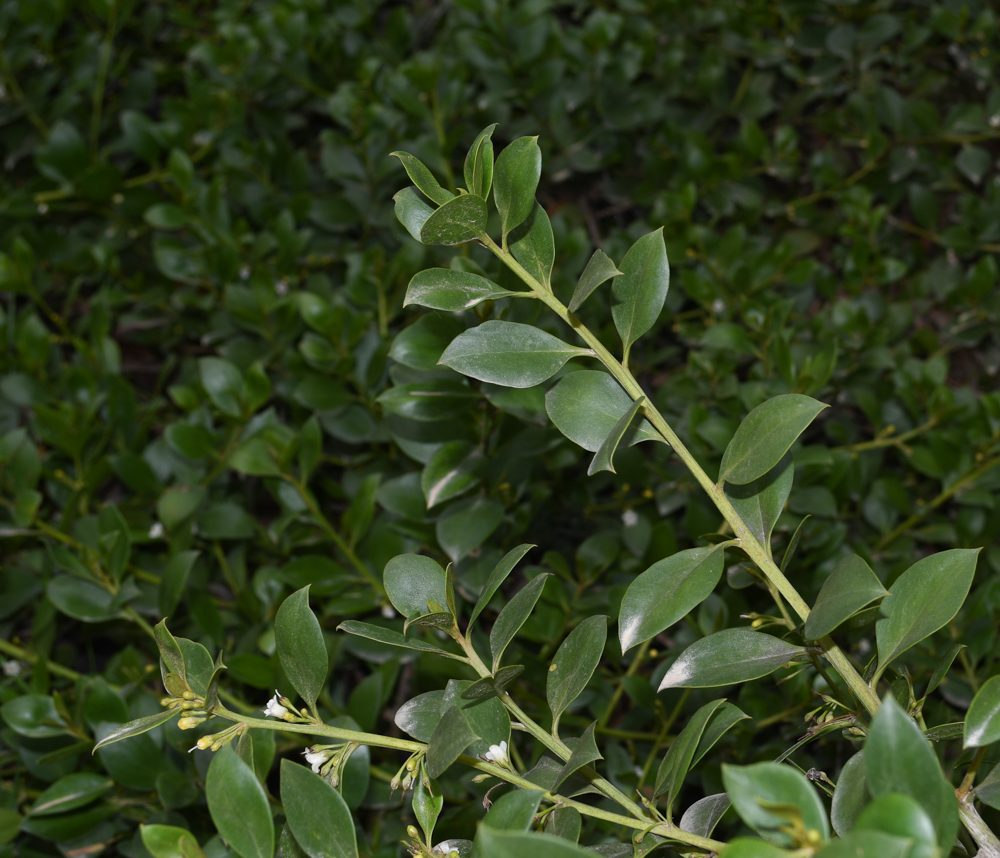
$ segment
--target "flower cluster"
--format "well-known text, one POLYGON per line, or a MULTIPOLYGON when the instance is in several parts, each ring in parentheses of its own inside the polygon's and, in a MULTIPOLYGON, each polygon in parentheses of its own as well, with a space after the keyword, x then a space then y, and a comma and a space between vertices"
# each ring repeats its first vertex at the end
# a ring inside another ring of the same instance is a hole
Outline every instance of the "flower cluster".
POLYGON ((505 768, 510 768, 510 763, 508 755, 508 745, 506 741, 501 741, 499 745, 491 745, 488 751, 483 756, 485 760, 505 768))
POLYGON ((307 762, 311 765, 313 772, 322 776, 334 787, 338 786, 344 768, 352 753, 359 747, 359 743, 350 742, 333 745, 318 745, 307 747, 303 753, 307 762))
POLYGON ((275 694, 268 702, 265 708, 262 710, 266 716, 270 716, 287 722, 296 723, 303 723, 313 721, 308 715, 305 710, 297 711, 289 699, 283 696, 275 689, 275 694))
POLYGON ((193 729, 205 721, 211 714, 205 710, 205 701, 190 690, 186 690, 179 696, 171 696, 161 699, 161 706, 172 709, 179 708, 183 713, 177 723, 178 728, 182 730, 193 729))

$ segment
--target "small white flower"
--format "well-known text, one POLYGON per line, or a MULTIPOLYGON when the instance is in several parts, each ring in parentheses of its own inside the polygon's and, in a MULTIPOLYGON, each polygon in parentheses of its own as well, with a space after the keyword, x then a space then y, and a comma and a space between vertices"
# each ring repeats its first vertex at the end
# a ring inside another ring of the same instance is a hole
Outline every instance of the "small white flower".
POLYGON ((382 605, 381 612, 382 616, 387 619, 391 619, 396 616, 396 612, 392 606, 388 604, 382 605))
POLYGON ((20 675, 21 671, 21 666, 19 662, 15 660, 8 660, 3 663, 3 672, 5 676, 15 677, 20 675))
POLYGON ((241 280, 245 280, 249 279, 251 272, 249 266, 242 266, 239 270, 239 276, 241 280))
POLYGON ((48 211, 48 207, 46 203, 41 203, 37 205, 37 210, 40 215, 45 215, 48 211))
POLYGON ((503 766, 509 763, 507 753, 508 746, 506 741, 501 741, 500 745, 491 745, 488 752, 483 756, 489 761, 503 766))
POLYGON ((275 284, 275 293, 279 296, 284 296, 288 293, 289 289, 288 282, 284 279, 279 279, 275 284))
POLYGON ((265 715, 277 718, 284 720, 289 713, 287 709, 279 703, 279 692, 275 691, 275 696, 269 700, 265 709, 263 710, 265 715))
POLYGON ((725 309, 725 302, 721 299, 716 299, 712 305, 712 309, 714 313, 718 315, 722 313, 725 309))
POLYGON ((628 509, 623 512, 621 519, 625 527, 633 527, 639 523, 639 515, 633 509, 628 509))
POLYGON ((328 752, 324 751, 314 751, 310 746, 304 753, 307 762, 311 765, 313 772, 319 774, 322 767, 328 759, 328 752))
POLYGON ((157 520, 150 528, 148 535, 150 539, 158 539, 163 537, 165 532, 163 524, 157 520))

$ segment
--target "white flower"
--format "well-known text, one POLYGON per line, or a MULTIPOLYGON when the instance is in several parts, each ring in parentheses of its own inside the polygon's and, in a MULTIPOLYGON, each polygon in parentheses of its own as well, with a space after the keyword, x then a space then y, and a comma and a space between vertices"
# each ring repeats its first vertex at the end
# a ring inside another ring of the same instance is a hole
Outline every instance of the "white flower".
POLYGON ((283 296, 287 294, 289 290, 288 281, 281 279, 276 282, 274 287, 275 293, 279 296, 283 296))
POLYGON ((392 606, 388 604, 382 605, 381 612, 382 616, 387 619, 391 619, 396 616, 396 612, 392 606))
POLYGON ((280 694, 276 691, 274 696, 269 700, 265 709, 263 710, 265 715, 285 720, 289 712, 279 701, 280 694))
POLYGON ((621 519, 625 527, 633 527, 638 524, 639 518, 638 513, 631 509, 628 509, 623 512, 621 519))
POLYGON ((484 756, 486 760, 490 761, 502 766, 508 765, 508 759, 507 752, 508 746, 506 741, 501 741, 500 745, 491 745, 488 752, 484 756))
POLYGON ((158 539, 163 537, 165 532, 163 524, 157 520, 150 528, 148 535, 150 539, 158 539))
POLYGON ((328 751, 315 751, 310 747, 305 750, 304 755, 307 762, 311 765, 313 772, 319 774, 322 766, 328 759, 328 751))
POLYGON ((5 676, 15 677, 20 675, 21 671, 21 666, 19 662, 15 660, 8 660, 3 663, 3 672, 5 676))
POLYGON ((242 266, 239 270, 239 275, 241 280, 245 280, 249 279, 251 272, 250 268, 247 266, 242 266))

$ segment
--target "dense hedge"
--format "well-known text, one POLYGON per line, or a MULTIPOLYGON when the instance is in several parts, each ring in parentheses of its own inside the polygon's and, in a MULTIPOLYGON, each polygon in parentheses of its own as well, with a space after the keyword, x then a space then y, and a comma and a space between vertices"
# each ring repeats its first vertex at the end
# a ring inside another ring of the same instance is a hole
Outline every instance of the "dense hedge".
MULTIPOLYGON (((465 672, 335 632, 345 617, 403 628, 384 598, 382 567, 404 551, 452 560, 459 592, 472 601, 500 556, 519 542, 537 544, 528 561, 557 575, 517 641, 522 699, 540 703, 546 659, 583 616, 616 614, 627 585, 648 565, 719 530, 719 516, 667 448, 619 451, 615 474, 586 478, 587 458, 548 422, 542 386, 519 391, 469 382, 435 364, 446 344, 477 317, 551 324, 525 304, 484 304, 461 319, 402 307, 410 276, 434 264, 507 277, 484 249, 423 248, 394 220, 392 196, 407 180, 392 150, 417 153, 449 187, 461 182, 462 158, 481 127, 497 121, 496 144, 537 133, 546 164, 538 197, 551 217, 558 250, 553 290, 565 299, 596 246, 618 260, 636 237, 663 226, 673 278, 661 324, 634 348, 632 368, 710 475, 745 413, 773 394, 802 392, 832 405, 795 450, 796 485, 776 530, 785 547, 802 522, 794 583, 810 600, 845 553, 860 552, 887 586, 916 559, 942 547, 983 547, 972 595, 957 618, 888 675, 897 698, 916 699, 952 640, 967 646, 922 715, 928 727, 959 721, 979 685, 996 671, 1000 512, 1000 304, 995 253, 1000 252, 998 18, 989 3, 642 2, 327 2, 306 0, 206 3, 10 0, 0 6, 0 289, 0 478, 2 710, 0 841, 5 855, 146 854, 136 824, 168 820, 208 839, 211 823, 195 783, 212 758, 174 725, 89 755, 106 726, 159 709, 151 625, 168 614, 173 632, 225 651, 230 706, 261 708, 274 687, 292 693, 275 652, 273 616, 287 594, 310 583, 335 670, 319 701, 325 716, 386 733, 397 706, 465 672), (94 773, 86 802, 58 816, 27 812, 45 787, 72 772, 94 773)), ((625 661, 615 643, 565 726, 600 720, 605 776, 626 791, 644 785, 674 723, 709 698, 701 693, 653 692, 673 654, 702 635, 774 609, 766 590, 738 562, 695 615, 625 661)), ((748 715, 689 784, 690 798, 720 790, 718 760, 775 759, 827 705, 813 695, 809 671, 729 693, 748 715)), ((393 755, 362 752, 342 788, 374 855, 396 855, 410 805, 389 791, 393 755)), ((453 778, 442 833, 467 837, 482 814, 481 788, 453 778)), ((843 745, 819 740, 794 759, 836 777, 843 745)), ((305 745, 283 736, 255 747, 259 769, 305 745)), ((860 620, 843 645, 865 667, 872 628, 860 620)), ((610 344, 615 330, 596 302, 579 315, 610 344)), ((969 759, 958 743, 937 746, 949 766, 969 759)), ((611 831, 590 820, 580 842, 596 843, 611 831)))

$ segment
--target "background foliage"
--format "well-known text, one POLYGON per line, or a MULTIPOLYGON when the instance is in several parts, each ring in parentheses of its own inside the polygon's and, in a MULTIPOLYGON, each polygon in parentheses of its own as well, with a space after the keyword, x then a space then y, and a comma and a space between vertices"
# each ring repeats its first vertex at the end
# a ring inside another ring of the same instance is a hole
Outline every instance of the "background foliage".
MULTIPOLYGON (((0 6, 1 322, 0 434, 2 699, 0 838, 8 855, 145 854, 138 822, 188 826, 203 844, 212 833, 198 782, 212 757, 173 725, 89 754, 109 725, 159 710, 152 623, 168 614, 173 632, 226 651, 231 706, 261 707, 274 688, 292 693, 275 650, 273 619, 285 596, 310 583, 334 669, 319 699, 323 716, 390 733, 396 708, 415 694, 473 674, 334 632, 349 617, 402 629, 385 599, 381 570, 393 555, 418 551, 453 562, 459 593, 471 602, 506 549, 533 542, 525 574, 554 573, 509 659, 527 665, 515 688, 544 712, 545 665, 567 632, 591 614, 615 615, 628 584, 651 564, 719 529, 719 516, 664 446, 619 451, 615 474, 586 478, 588 458, 547 422, 541 387, 517 391, 469 382, 435 364, 447 343, 479 317, 552 324, 527 303, 478 307, 462 319, 401 306, 411 275, 432 264, 505 276, 482 250, 420 247, 395 221, 390 197, 406 180, 392 150, 417 153, 449 187, 461 182, 461 158, 481 127, 497 121, 496 145, 538 133, 546 164, 538 196, 552 219, 558 253, 553 288, 565 300, 596 246, 618 260, 637 237, 663 225, 674 281, 659 326, 633 348, 632 369, 711 475, 744 414, 771 395, 799 391, 831 405, 795 449, 796 485, 775 532, 787 542, 804 519, 794 582, 810 602, 844 555, 862 553, 886 586, 916 559, 942 547, 984 547, 972 594, 954 623, 907 656, 917 696, 953 640, 967 645, 923 714, 928 727, 958 721, 980 684, 995 672, 1000 462, 997 140, 1000 136, 996 14, 987 3, 515 3, 262 2, 205 4, 8 0, 0 6), (71 773, 86 773, 79 804, 39 813, 37 797, 71 773)), ((772 604, 738 563, 695 615, 624 659, 611 633, 600 671, 561 723, 578 731, 596 718, 606 777, 625 792, 646 785, 671 735, 710 695, 655 690, 669 663, 660 658, 772 604)), ((773 760, 804 733, 803 717, 820 706, 806 674, 734 688, 728 696, 748 714, 687 783, 686 801, 722 790, 719 763, 773 760)), ((363 851, 394 856, 411 818, 409 802, 389 793, 395 754, 357 752, 342 791, 361 824, 363 851)), ((482 814, 481 789, 458 778, 442 780, 448 800, 439 833, 467 837, 482 814)), ((837 777, 845 743, 817 741, 792 759, 837 777)), ((274 749, 262 743, 258 770, 305 745, 282 735, 274 749)), ((874 635, 863 626, 843 642, 863 667, 874 635)), ((579 315, 610 343, 614 328, 593 301, 579 315)), ((595 843, 615 832, 589 822, 580 842, 595 843)), ((962 761, 960 743, 940 743, 946 767, 962 761)))

